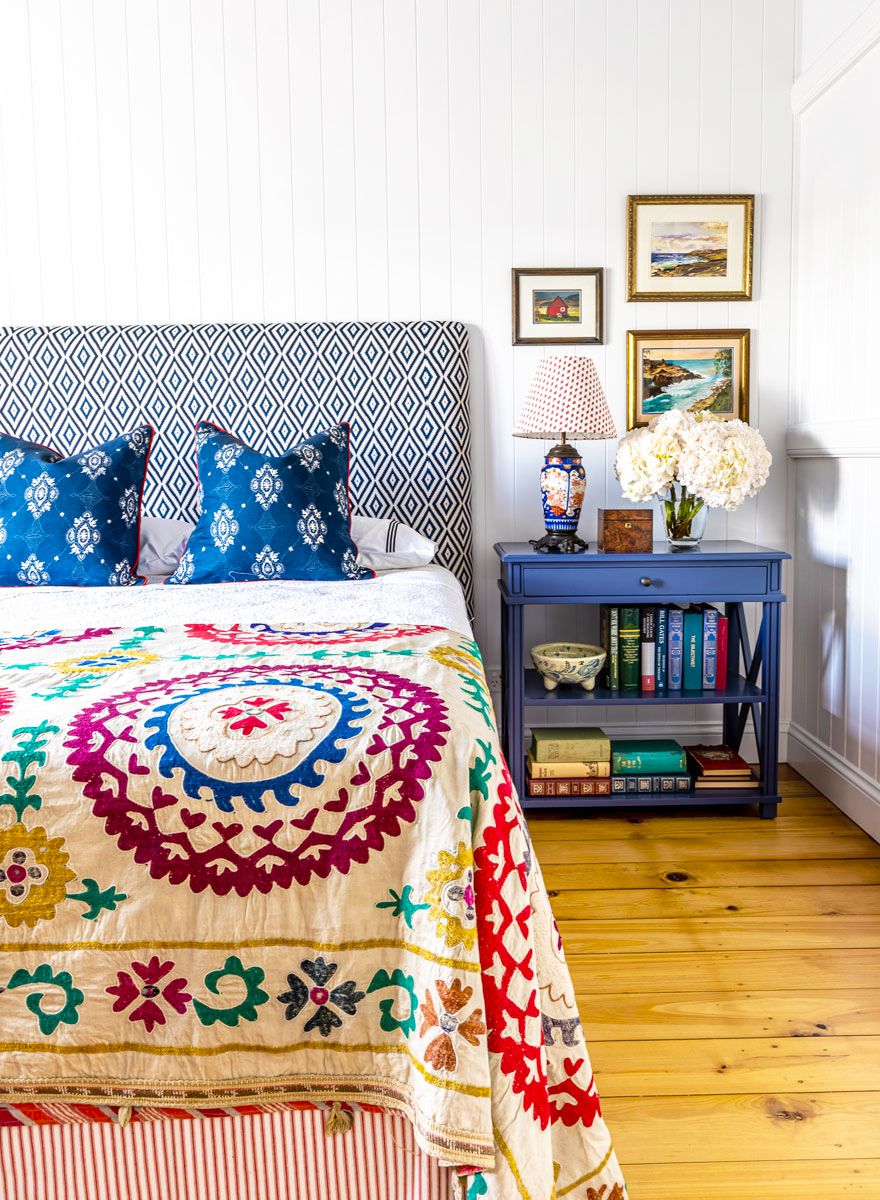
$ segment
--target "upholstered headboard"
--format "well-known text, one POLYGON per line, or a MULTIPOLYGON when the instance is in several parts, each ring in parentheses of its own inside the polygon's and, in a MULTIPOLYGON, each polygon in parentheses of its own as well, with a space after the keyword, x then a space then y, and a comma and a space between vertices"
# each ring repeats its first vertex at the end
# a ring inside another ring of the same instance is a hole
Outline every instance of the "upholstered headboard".
POLYGON ((351 491, 355 510, 368 515, 396 517, 438 542, 438 560, 457 574, 472 605, 472 535, 470 491, 467 330, 460 322, 418 322, 42 327, 0 327, 0 430, 45 443, 66 454, 147 420, 157 428, 145 492, 145 512, 158 517, 195 519, 197 505, 193 427, 200 418, 213 419, 261 450, 278 454, 302 436, 342 419, 352 423, 351 491))

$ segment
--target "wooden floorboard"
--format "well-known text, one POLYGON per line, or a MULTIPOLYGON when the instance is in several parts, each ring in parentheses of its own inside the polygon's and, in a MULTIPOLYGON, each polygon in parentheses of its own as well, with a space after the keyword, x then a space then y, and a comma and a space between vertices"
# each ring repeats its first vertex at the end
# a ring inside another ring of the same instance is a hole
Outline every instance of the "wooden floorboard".
POLYGON ((776 822, 760 821, 752 810, 602 813, 585 818, 543 813, 530 817, 531 832, 563 937, 603 1104, 633 1200, 826 1200, 880 1196, 880 847, 787 767, 783 772, 783 804, 776 822))

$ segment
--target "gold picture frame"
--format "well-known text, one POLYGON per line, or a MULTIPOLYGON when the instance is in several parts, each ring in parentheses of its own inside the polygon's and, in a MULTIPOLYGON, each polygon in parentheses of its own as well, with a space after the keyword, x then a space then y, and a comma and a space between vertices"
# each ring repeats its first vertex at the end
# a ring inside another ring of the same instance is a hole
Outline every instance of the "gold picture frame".
POLYGON ((749 420, 750 329, 699 330, 630 330, 627 334, 627 430, 646 425, 654 417, 675 408, 713 412, 727 419, 749 420), (645 369, 645 354, 651 354, 652 360, 649 370, 645 369))
POLYGON ((755 195, 751 194, 709 195, 629 195, 627 204, 627 301, 691 302, 752 300, 755 195))

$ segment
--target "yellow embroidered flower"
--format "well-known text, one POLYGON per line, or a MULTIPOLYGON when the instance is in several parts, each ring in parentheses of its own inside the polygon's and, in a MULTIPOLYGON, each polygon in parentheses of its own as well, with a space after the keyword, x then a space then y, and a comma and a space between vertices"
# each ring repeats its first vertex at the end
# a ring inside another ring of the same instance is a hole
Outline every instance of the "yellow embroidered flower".
POLYGON ((445 667, 467 674, 480 682, 484 682, 484 674, 481 662, 476 657, 460 647, 449 645, 441 645, 430 649, 427 656, 445 667))
POLYGON ((39 920, 50 920, 54 917, 56 906, 66 898, 66 886, 76 875, 66 867, 70 857, 62 850, 64 838, 50 838, 44 828, 39 827, 29 830, 19 822, 0 832, 0 915, 12 928, 24 924, 32 928, 39 920))
POLYGON ((435 922, 439 935, 443 937, 448 947, 463 945, 470 950, 475 944, 477 935, 472 850, 460 841, 456 855, 442 849, 438 855, 438 867, 427 872, 427 881, 431 885, 424 898, 430 905, 429 918, 435 922))

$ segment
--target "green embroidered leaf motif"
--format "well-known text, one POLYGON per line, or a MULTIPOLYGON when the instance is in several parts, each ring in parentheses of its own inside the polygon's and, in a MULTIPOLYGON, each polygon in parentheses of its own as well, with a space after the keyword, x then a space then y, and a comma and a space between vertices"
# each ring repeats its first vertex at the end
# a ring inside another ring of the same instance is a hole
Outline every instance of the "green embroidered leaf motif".
POLYGON ((220 995, 220 982, 227 978, 238 978, 245 984, 246 995, 237 1005, 227 1008, 217 1008, 207 1005, 198 999, 194 999, 194 1008, 201 1023, 206 1026, 219 1022, 230 1027, 237 1026, 240 1020, 255 1021, 257 1017, 257 1007, 269 1001, 269 995, 259 986, 265 980, 265 974, 262 968, 255 966, 245 968, 238 956, 229 956, 222 968, 208 973, 204 981, 208 991, 215 995, 220 995))
POLYGON ((77 893, 71 892, 67 893, 67 898, 77 900, 84 904, 86 908, 82 915, 84 919, 95 921, 102 911, 114 911, 118 905, 127 899, 127 895, 117 891, 113 885, 102 890, 94 879, 86 878, 82 880, 83 890, 77 893))
POLYGON ((497 762, 490 743, 477 738, 477 745, 479 749, 474 751, 473 759, 469 771, 469 786, 473 803, 477 803, 481 799, 486 801, 489 797, 489 786, 491 774, 491 766, 496 764, 497 762))
POLYGON ((40 809, 43 797, 32 791, 36 782, 36 774, 28 774, 28 770, 32 765, 43 766, 46 760, 44 749, 51 735, 59 732, 59 728, 44 721, 37 726, 20 728, 13 731, 13 738, 23 738, 16 749, 5 753, 0 762, 14 764, 18 769, 18 776, 8 775, 5 781, 11 791, 0 795, 0 806, 7 804, 12 806, 15 811, 17 820, 21 821, 22 815, 27 808, 40 809))
POLYGON ((418 1002, 413 978, 396 967, 390 975, 383 969, 377 971, 367 988, 367 993, 393 987, 401 989, 407 993, 409 1000, 409 1013, 402 1020, 395 1017, 393 1013, 395 998, 389 997, 379 1001, 379 1008, 381 1013, 380 1026, 386 1033, 400 1030, 406 1038, 415 1031, 418 1002))
POLYGON ((379 909, 392 909, 391 916, 396 917, 403 916, 407 927, 412 929, 412 919, 417 911, 430 909, 430 905, 425 903, 417 903, 411 899, 412 885, 405 885, 400 894, 389 888, 389 893, 392 899, 388 901, 377 902, 375 906, 379 909))
POLYGON ((478 1172, 471 1177, 467 1187, 466 1200, 478 1200, 478 1198, 487 1195, 488 1191, 488 1187, 482 1173, 478 1172))
POLYGON ((43 963, 32 973, 22 968, 17 969, 7 984, 7 991, 35 984, 42 984, 60 988, 64 994, 64 1004, 62 1008, 47 1012, 41 1007, 45 995, 44 991, 34 992, 28 995, 25 1002, 28 1009, 37 1017, 40 1030, 46 1036, 51 1035, 61 1023, 72 1025, 78 1023, 79 1017, 78 1010, 84 999, 84 993, 74 986, 70 973, 64 970, 54 974, 50 965, 43 963))

